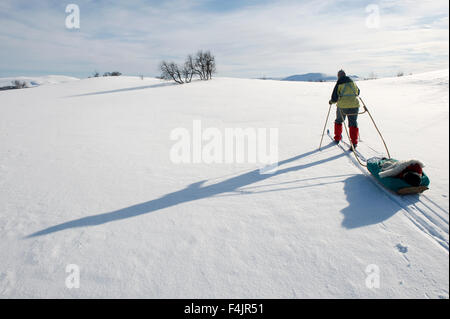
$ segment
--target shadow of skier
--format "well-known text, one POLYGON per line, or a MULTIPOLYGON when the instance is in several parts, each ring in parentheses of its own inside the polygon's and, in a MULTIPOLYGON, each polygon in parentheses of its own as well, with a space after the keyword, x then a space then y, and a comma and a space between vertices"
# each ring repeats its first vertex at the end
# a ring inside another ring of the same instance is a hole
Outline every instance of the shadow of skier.
MULTIPOLYGON (((341 152, 339 154, 331 157, 313 162, 290 167, 283 169, 278 169, 274 174, 260 174, 259 169, 248 172, 208 186, 203 186, 206 180, 194 183, 181 190, 170 193, 156 199, 114 211, 85 217, 56 225, 39 231, 27 236, 26 238, 36 237, 46 235, 64 230, 73 228, 99 225, 111 222, 134 217, 177 205, 210 197, 220 194, 238 191, 242 187, 279 175, 308 168, 326 163, 337 159, 346 155, 341 152)), ((314 150, 279 162, 279 167, 283 165, 306 157, 318 152, 320 150, 314 150)), ((331 143, 324 148, 330 147, 334 144, 331 143)))
POLYGON ((158 83, 160 84, 155 84, 142 86, 126 88, 117 89, 113 90, 103 91, 87 93, 77 95, 69 96, 67 97, 79 97, 86 96, 99 95, 115 93, 126 92, 139 90, 143 90, 147 89, 164 87, 177 85, 177 83, 158 83))

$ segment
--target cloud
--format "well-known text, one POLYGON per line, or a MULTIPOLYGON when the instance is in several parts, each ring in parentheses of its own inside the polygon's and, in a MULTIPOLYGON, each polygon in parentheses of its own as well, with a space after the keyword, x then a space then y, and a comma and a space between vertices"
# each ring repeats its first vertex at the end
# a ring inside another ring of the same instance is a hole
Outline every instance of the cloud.
POLYGON ((400 70, 407 72, 417 72, 440 68, 448 68, 448 3, 444 1, 428 1, 388 0, 374 1, 380 13, 380 28, 368 28, 366 23, 369 13, 365 10, 370 1, 291 1, 287 0, 271 1, 230 1, 226 7, 218 1, 206 0, 138 1, 75 1, 81 9, 81 30, 67 30, 64 25, 66 7, 58 1, 46 1, 32 2, 3 0, 0 6, 0 70, 8 76, 15 72, 68 74, 86 77, 96 69, 100 72, 118 70, 126 74, 145 74, 156 75, 158 62, 162 59, 171 59, 182 62, 185 55, 201 48, 212 50, 217 59, 219 75, 245 77, 289 75, 294 73, 316 71, 330 74, 343 67, 353 74, 367 74, 373 71, 380 75, 393 74, 400 70))

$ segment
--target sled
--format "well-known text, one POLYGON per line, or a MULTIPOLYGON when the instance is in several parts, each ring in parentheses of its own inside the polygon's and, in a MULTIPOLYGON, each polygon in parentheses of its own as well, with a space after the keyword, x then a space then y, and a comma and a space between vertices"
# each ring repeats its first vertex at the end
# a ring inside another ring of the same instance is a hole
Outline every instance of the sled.
POLYGON ((408 187, 400 189, 396 192, 400 195, 415 194, 419 194, 429 189, 427 186, 416 186, 418 187, 411 186, 413 187, 408 187))
POLYGON ((384 160, 380 158, 372 158, 367 161, 367 168, 373 177, 378 180, 378 182, 386 188, 400 195, 415 194, 419 194, 429 189, 428 187, 430 183, 428 176, 423 172, 421 182, 419 186, 412 186, 406 182, 402 179, 393 177, 380 177, 379 174, 381 170, 381 166, 384 160))

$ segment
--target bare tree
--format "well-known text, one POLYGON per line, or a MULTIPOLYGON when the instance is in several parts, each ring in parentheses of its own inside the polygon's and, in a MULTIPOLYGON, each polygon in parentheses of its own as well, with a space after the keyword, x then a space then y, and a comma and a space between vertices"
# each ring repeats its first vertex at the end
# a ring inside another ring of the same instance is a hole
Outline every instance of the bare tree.
POLYGON ((179 84, 183 84, 184 83, 182 79, 182 70, 179 69, 178 65, 177 65, 173 62, 168 62, 164 61, 160 63, 161 77, 163 79, 169 80, 173 80, 179 84))
POLYGON ((171 73, 170 74, 170 70, 168 62, 164 61, 163 60, 160 64, 159 68, 161 72, 160 79, 163 79, 168 80, 173 79, 173 77, 171 73))
POLYGON ((16 89, 20 89, 25 88, 27 87, 27 83, 24 81, 15 80, 11 82, 16 89))
POLYGON ((212 79, 212 74, 216 72, 216 70, 215 57, 209 52, 211 51, 207 51, 205 54, 206 71, 207 79, 212 79))
POLYGON ((114 76, 119 76, 122 74, 118 71, 115 71, 111 72, 105 72, 103 75, 103 77, 114 76))
POLYGON ((200 50, 195 56, 191 55, 188 55, 185 62, 183 66, 179 66, 173 62, 162 61, 159 67, 161 73, 160 78, 167 80, 173 80, 179 84, 186 83, 190 83, 196 74, 201 80, 209 80, 216 71, 215 57, 211 53, 209 50, 204 52, 200 50))
POLYGON ((212 74, 216 72, 216 69, 215 58, 211 53, 210 51, 205 51, 199 50, 201 51, 198 51, 195 57, 195 64, 194 62, 195 73, 199 76, 201 80, 208 80, 212 78, 212 74))
POLYGON ((206 64, 203 51, 198 51, 195 58, 195 73, 199 76, 201 80, 205 80, 207 79, 206 64))
POLYGON ((183 76, 186 83, 190 83, 195 73, 195 64, 194 59, 192 55, 188 55, 188 56, 186 59, 184 66, 182 70, 183 76))

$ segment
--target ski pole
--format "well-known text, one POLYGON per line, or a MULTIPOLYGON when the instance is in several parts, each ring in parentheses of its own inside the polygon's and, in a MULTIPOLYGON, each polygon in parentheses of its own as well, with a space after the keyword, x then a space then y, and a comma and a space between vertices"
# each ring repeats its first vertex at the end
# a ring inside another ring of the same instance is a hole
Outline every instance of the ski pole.
POLYGON ((319 147, 319 151, 321 148, 323 139, 325 131, 329 116, 331 109, 332 104, 329 104, 329 108, 328 113, 326 119, 325 125, 324 126, 322 135, 319 147))

